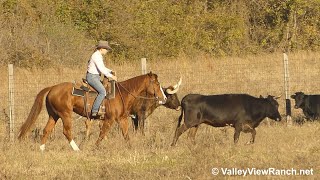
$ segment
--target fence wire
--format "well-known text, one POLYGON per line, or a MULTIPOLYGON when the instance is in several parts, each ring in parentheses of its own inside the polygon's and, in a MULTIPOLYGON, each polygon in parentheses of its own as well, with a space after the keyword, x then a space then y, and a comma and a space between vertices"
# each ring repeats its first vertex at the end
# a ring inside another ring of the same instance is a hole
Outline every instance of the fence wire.
MULTIPOLYGON (((148 71, 152 71, 158 75, 160 83, 165 87, 176 83, 182 76, 182 84, 178 93, 180 100, 186 95, 191 93, 206 94, 214 94, 243 93, 255 96, 263 96, 272 95, 277 96, 282 95, 278 101, 280 105, 279 109, 281 114, 285 115, 284 75, 283 59, 280 58, 275 60, 267 60, 243 61, 236 59, 225 61, 206 60, 202 62, 200 60, 194 61, 173 61, 161 66, 156 63, 147 64, 148 71)), ((69 69, 65 68, 57 69, 51 69, 42 71, 38 70, 27 70, 14 67, 14 111, 15 115, 14 124, 14 132, 16 137, 20 127, 27 117, 36 96, 42 88, 65 82, 81 81, 85 76, 85 70, 69 69)), ((320 63, 319 58, 314 57, 310 58, 289 58, 289 69, 290 75, 289 88, 291 95, 298 91, 302 91, 308 94, 320 94, 320 80, 319 76, 320 72, 320 63)), ((4 139, 8 139, 9 131, 9 107, 8 76, 8 72, 2 71, 3 79, 0 91, 1 108, 0 125, 0 138, 4 139)), ((141 66, 139 63, 133 64, 129 64, 116 65, 112 68, 116 69, 119 82, 141 74, 141 66)), ((84 123, 85 118, 82 118, 74 113, 73 133, 76 135, 82 134, 85 128, 84 123)), ((33 129, 42 129, 47 122, 48 115, 46 113, 45 107, 44 107, 33 129)), ((62 127, 60 120, 56 126, 56 133, 62 135, 62 127)), ((302 111, 293 109, 293 116, 299 116, 302 111)), ((167 109, 161 107, 160 112, 167 113, 167 109)), ((292 99, 290 103, 294 104, 292 99)))

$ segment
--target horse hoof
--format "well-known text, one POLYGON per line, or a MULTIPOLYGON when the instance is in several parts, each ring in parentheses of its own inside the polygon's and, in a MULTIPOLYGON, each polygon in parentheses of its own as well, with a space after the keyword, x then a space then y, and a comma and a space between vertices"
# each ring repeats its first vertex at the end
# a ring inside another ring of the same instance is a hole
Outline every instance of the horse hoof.
POLYGON ((245 144, 246 145, 250 145, 254 143, 250 141, 245 144))

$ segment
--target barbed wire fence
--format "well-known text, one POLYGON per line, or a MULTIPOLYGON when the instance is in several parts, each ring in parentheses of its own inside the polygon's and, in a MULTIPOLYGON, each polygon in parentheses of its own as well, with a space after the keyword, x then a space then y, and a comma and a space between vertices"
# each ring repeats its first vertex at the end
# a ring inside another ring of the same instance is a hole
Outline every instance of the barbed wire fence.
MULTIPOLYGON (((132 67, 123 65, 116 68, 118 76, 123 80, 139 75, 149 69, 158 74, 159 79, 163 86, 168 86, 177 82, 181 76, 183 81, 178 93, 179 99, 190 93, 209 94, 246 93, 257 97, 261 95, 265 97, 268 95, 283 95, 278 101, 280 105, 279 109, 282 115, 286 116, 286 106, 288 106, 288 95, 301 90, 307 94, 320 94, 319 80, 320 68, 319 60, 315 57, 307 60, 289 57, 288 63, 290 67, 286 70, 290 73, 290 79, 285 74, 283 59, 272 60, 268 61, 256 61, 244 62, 236 59, 220 62, 212 61, 182 62, 177 61, 172 63, 165 67, 159 66, 155 63, 149 64, 145 67, 138 63, 132 67)), ((26 70, 8 65, 7 75, 7 79, 2 81, 1 95, 0 99, 2 103, 1 108, 2 112, 0 117, 2 122, 0 138, 13 141, 15 140, 20 127, 27 117, 35 98, 36 94, 43 88, 63 82, 67 82, 80 81, 85 75, 85 69, 83 72, 67 70, 63 68, 59 69, 40 71, 26 70)), ((37 121, 35 129, 42 130, 47 122, 47 115, 44 107, 37 121)), ((74 122, 73 125, 74 134, 79 134, 85 129, 84 122, 74 122)), ((75 114, 73 118, 77 121, 84 121, 84 119, 75 114)), ((299 116, 300 111, 293 109, 293 116, 299 116)), ((62 127, 58 122, 56 126, 62 132, 62 127)), ((166 110, 160 110, 166 114, 166 110)))

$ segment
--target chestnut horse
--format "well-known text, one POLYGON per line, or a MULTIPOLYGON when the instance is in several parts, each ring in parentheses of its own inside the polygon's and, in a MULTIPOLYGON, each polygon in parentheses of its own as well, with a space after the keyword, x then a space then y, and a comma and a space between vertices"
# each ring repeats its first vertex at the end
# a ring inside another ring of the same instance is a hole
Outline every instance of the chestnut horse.
MULTIPOLYGON (((66 82, 42 89, 37 95, 34 103, 28 117, 20 129, 18 139, 24 139, 41 112, 45 97, 46 106, 49 117, 48 121, 43 131, 43 135, 41 138, 41 144, 40 149, 45 151, 45 144, 49 135, 55 126, 60 117, 63 123, 63 133, 73 149, 73 150, 78 151, 79 149, 76 143, 74 142, 72 134, 72 116, 73 112, 85 117, 87 117, 87 114, 84 109, 85 104, 84 103, 83 97, 73 96, 72 93, 73 84, 69 82, 66 82)), ((160 104, 166 102, 166 97, 158 80, 158 76, 150 72, 148 74, 135 77, 121 82, 117 82, 117 86, 114 99, 106 100, 105 102, 106 112, 100 132, 98 140, 96 141, 96 145, 98 146, 107 133, 110 128, 116 120, 119 125, 126 140, 129 140, 128 131, 128 123, 127 118, 131 107, 136 97, 143 92, 154 95, 154 97, 160 104)), ((94 104, 91 101, 90 104, 94 104)))

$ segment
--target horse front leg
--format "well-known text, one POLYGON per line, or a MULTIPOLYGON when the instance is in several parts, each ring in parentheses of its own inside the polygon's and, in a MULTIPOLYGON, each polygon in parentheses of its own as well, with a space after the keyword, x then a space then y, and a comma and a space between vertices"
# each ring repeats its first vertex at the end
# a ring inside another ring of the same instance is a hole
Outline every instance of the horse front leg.
POLYGON ((73 113, 66 113, 61 117, 63 124, 63 133, 67 139, 70 145, 74 151, 78 151, 80 150, 78 146, 73 139, 72 132, 72 118, 71 114, 73 113))
POLYGON ((102 121, 104 122, 103 123, 101 127, 99 124, 100 128, 100 132, 98 140, 96 142, 96 146, 99 146, 101 142, 105 137, 107 133, 110 129, 113 123, 114 123, 114 119, 106 119, 102 121))

